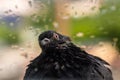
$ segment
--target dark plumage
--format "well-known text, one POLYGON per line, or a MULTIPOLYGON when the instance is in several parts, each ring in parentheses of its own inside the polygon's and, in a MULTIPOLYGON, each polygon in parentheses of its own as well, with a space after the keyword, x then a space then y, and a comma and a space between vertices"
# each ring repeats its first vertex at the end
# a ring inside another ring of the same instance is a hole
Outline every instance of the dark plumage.
POLYGON ((27 68, 26 73, 24 79, 25 80, 113 80, 112 78, 112 74, 111 70, 107 67, 106 66, 106 65, 109 66, 109 64, 103 60, 95 56, 91 55, 80 49, 80 48, 73 44, 69 38, 69 37, 62 35, 54 31, 47 31, 40 34, 39 39, 39 43, 42 49, 42 53, 36 58, 28 65, 28 70, 27 68))

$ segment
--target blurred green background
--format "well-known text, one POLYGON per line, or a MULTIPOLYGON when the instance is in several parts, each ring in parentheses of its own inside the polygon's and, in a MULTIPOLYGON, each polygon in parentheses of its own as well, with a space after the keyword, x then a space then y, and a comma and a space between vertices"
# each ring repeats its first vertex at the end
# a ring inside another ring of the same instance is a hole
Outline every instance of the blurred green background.
MULTIPOLYGON (((69 17, 66 24, 68 24, 65 29, 63 26, 62 30, 60 25, 58 29, 57 26, 65 22, 64 21, 64 20, 58 18, 58 17, 62 17, 57 13, 61 8, 55 8, 58 7, 62 7, 64 4, 61 4, 60 6, 57 4, 62 2, 61 1, 63 1, 63 3, 65 3, 63 0, 59 1, 53 0, 33 0, 33 3, 29 1, 29 5, 33 7, 34 5, 31 4, 35 3, 33 4, 37 5, 38 10, 37 12, 30 15, 28 13, 27 17, 26 15, 18 15, 23 19, 18 22, 21 24, 13 25, 17 22, 13 23, 11 22, 10 24, 12 25, 7 25, 8 22, 4 21, 4 19, 1 19, 0 28, 0 43, 3 44, 9 45, 14 44, 20 44, 22 40, 20 35, 23 30, 32 28, 36 33, 37 36, 41 31, 50 30, 54 30, 64 33, 62 34, 67 34, 64 32, 68 32, 67 35, 68 35, 73 39, 75 43, 82 45, 82 44, 89 45, 93 44, 97 44, 101 41, 109 41, 116 44, 117 47, 120 48, 120 40, 119 42, 120 36, 120 14, 120 4, 119 6, 120 0, 99 0, 101 1, 98 13, 93 15, 86 15, 83 17, 77 17, 77 18, 68 14, 66 17, 66 19, 69 15, 69 17), (58 30, 61 29, 61 31, 58 30), (16 27, 17 26, 19 27, 16 27)), ((83 0, 77 1, 73 1, 69 0, 68 2, 67 0, 67 5, 65 4, 65 7, 65 8, 69 6, 70 6, 69 3, 71 4, 74 2, 80 2, 83 0)), ((93 10, 97 7, 93 7, 92 6, 91 11, 95 11, 93 10)), ((65 10, 63 8, 63 12, 60 13, 63 15, 64 15, 65 10)), ((90 0, 91 2, 89 3, 93 3, 94 1, 95 0, 90 0)), ((76 11, 75 10, 75 15, 77 15, 76 11)), ((100 3, 95 3, 98 4, 100 3)), ((72 9, 74 8, 73 6, 72 9)), ((10 10, 9 11, 10 13, 10 10)), ((17 13, 16 14, 17 16, 17 13)))
POLYGON ((120 19, 120 15, 119 17, 120 11, 120 4, 119 6, 120 1, 118 0, 108 0, 101 6, 100 11, 100 13, 96 15, 91 17, 92 16, 83 17, 85 18, 73 19, 71 21, 71 33, 73 34, 71 34, 75 39, 75 41, 79 42, 80 40, 81 44, 83 42, 90 44, 89 40, 90 41, 93 43, 91 44, 93 44, 99 41, 112 41, 110 42, 118 41, 117 44, 118 48, 120 47, 120 43, 119 41, 120 37, 119 33, 120 35, 120 23, 119 25, 120 19), (80 32, 84 34, 85 35, 81 38, 77 37, 76 34, 80 32))

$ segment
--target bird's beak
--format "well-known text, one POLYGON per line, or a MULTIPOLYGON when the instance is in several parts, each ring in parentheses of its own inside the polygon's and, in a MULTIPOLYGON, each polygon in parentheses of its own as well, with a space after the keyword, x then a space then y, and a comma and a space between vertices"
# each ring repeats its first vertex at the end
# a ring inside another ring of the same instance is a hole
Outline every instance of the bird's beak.
POLYGON ((46 38, 44 39, 40 42, 41 45, 45 45, 51 42, 50 41, 50 40, 46 38))

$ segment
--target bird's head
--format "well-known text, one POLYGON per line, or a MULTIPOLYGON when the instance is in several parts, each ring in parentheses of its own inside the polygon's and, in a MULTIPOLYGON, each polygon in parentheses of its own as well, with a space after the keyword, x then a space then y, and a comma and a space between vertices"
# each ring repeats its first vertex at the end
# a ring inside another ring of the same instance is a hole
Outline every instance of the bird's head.
POLYGON ((70 38, 66 36, 60 34, 54 31, 46 31, 44 32, 39 35, 39 39, 37 40, 39 40, 39 44, 43 51, 44 49, 44 51, 51 50, 51 51, 54 50, 58 50, 65 49, 69 46, 67 45, 71 43, 71 42, 70 38))

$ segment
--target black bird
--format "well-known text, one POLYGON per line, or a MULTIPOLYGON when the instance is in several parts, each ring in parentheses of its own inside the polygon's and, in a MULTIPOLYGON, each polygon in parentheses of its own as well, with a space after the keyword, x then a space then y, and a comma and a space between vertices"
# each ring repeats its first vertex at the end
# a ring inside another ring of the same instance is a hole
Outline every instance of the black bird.
POLYGON ((39 39, 39 44, 42 49, 42 52, 38 57, 31 61, 31 63, 29 64, 24 77, 24 80, 113 80, 112 76, 112 72, 111 71, 107 66, 109 66, 109 64, 105 61, 98 57, 91 55, 87 53, 83 50, 72 43, 69 37, 62 35, 54 31, 46 31, 41 34, 40 35, 38 41, 39 39))

